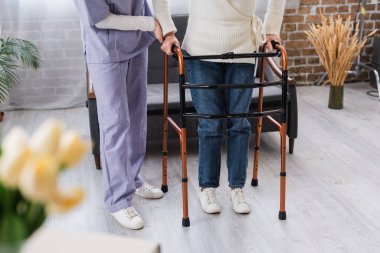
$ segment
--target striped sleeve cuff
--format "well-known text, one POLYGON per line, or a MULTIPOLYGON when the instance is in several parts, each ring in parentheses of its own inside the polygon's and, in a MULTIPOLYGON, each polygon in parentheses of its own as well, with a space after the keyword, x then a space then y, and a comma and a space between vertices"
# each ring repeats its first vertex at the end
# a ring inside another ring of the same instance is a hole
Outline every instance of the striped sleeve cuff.
POLYGON ((95 25, 97 28, 102 29, 112 29, 126 31, 132 31, 136 30, 147 31, 151 32, 154 31, 155 26, 153 17, 135 16, 130 16, 110 14, 108 17, 103 20, 95 25))

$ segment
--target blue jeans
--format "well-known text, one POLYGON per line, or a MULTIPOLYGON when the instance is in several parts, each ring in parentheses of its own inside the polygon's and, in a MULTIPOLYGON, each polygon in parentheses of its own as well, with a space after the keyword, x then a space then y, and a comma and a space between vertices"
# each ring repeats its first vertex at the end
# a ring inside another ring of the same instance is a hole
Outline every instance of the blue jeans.
MULTIPOLYGON (((201 188, 213 187, 215 188, 219 186, 220 171, 221 165, 221 145, 223 137, 223 124, 224 120, 208 119, 200 119, 198 128, 199 146, 199 184, 201 188)), ((251 131, 250 122, 246 119, 227 119, 227 161, 229 186, 232 188, 243 188, 245 184, 247 173, 249 142, 251 131)), ((190 84, 241 84, 254 82, 254 64, 229 63, 218 63, 202 61, 186 61, 189 80, 190 84)), ((252 95, 252 89, 192 89, 191 92, 193 102, 197 113, 204 114, 219 114, 246 113, 249 111, 249 107, 252 95)))

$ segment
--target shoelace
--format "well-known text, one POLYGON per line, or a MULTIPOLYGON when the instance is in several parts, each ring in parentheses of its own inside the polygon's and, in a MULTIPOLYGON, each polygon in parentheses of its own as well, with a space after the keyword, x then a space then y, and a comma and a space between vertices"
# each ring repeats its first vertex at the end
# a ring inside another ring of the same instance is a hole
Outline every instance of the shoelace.
POLYGON ((235 198, 237 198, 238 203, 244 203, 246 202, 244 197, 244 193, 242 189, 238 189, 236 193, 235 198))
POLYGON ((154 188, 153 186, 146 183, 144 183, 141 188, 141 190, 146 191, 148 191, 154 188))
POLYGON ((209 203, 215 203, 216 201, 216 196, 215 191, 211 190, 205 190, 206 192, 207 199, 209 203))
POLYGON ((137 216, 138 216, 138 214, 134 208, 126 208, 128 209, 124 209, 125 213, 127 216, 127 217, 131 219, 137 216))

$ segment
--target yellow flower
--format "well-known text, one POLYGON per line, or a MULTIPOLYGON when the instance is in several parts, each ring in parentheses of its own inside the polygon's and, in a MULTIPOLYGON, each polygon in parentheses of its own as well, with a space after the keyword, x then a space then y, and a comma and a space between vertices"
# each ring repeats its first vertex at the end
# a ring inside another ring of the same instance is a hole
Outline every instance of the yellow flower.
POLYGON ((84 142, 76 132, 70 131, 63 133, 63 128, 62 124, 54 120, 47 120, 39 127, 30 140, 25 132, 20 128, 14 128, 4 139, 2 145, 3 153, 0 159, 0 179, 1 183, 10 188, 19 188, 24 197, 30 200, 44 205, 48 211, 55 212, 65 212, 71 209, 79 203, 83 198, 84 194, 82 190, 78 188, 73 189, 67 192, 61 192, 58 186, 58 178, 60 171, 60 166, 70 167, 78 163, 90 147, 89 143, 84 142))
POLYGON ((86 153, 90 147, 90 144, 83 141, 81 139, 78 133, 74 131, 67 131, 69 132, 65 132, 61 138, 59 145, 59 152, 58 150, 59 158, 61 163, 65 168, 67 167, 71 167, 78 163, 86 153))
POLYGON ((59 144, 63 129, 63 125, 59 122, 53 119, 49 119, 44 122, 35 132, 32 137, 30 141, 30 146, 33 152, 40 154, 44 154, 53 156, 57 154, 59 144))
POLYGON ((23 170, 20 179, 20 190, 25 197, 36 202, 46 205, 47 210, 50 212, 56 212, 60 213, 68 211, 77 205, 82 201, 84 194, 82 190, 78 188, 73 189, 63 193, 58 188, 58 181, 59 169, 57 160, 48 156, 45 156, 33 159, 29 161, 23 170))
POLYGON ((2 147, 3 153, 0 159, 0 179, 3 183, 5 185, 11 188, 16 188, 18 185, 20 175, 23 168, 30 156, 30 151, 28 145, 28 139, 26 133, 20 128, 13 128, 4 139, 2 143, 2 147))
POLYGON ((37 157, 33 158, 27 163, 25 167, 22 171, 20 178, 19 187, 24 196, 34 201, 45 204, 51 202, 56 194, 57 188, 58 164, 54 158, 47 156, 37 157))
POLYGON ((82 200, 84 196, 84 193, 82 189, 78 188, 74 188, 67 192, 63 193, 57 193, 55 197, 52 202, 48 203, 47 210, 51 213, 61 213, 66 212, 78 205, 82 200))

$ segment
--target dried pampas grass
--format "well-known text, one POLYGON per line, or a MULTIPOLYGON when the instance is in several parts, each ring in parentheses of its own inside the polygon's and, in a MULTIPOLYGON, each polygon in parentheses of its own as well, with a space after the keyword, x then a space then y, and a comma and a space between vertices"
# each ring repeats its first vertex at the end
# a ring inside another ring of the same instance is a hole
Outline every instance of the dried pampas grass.
POLYGON ((350 70, 356 58, 367 41, 368 37, 374 34, 377 31, 374 31, 367 36, 361 41, 359 38, 359 24, 356 25, 355 34, 354 31, 354 27, 349 17, 344 21, 340 16, 334 20, 333 17, 327 18, 322 15, 322 24, 316 25, 312 24, 309 30, 305 32, 309 41, 315 49, 321 60, 321 61, 327 72, 330 84, 336 86, 343 86, 347 75, 347 71, 350 70))

